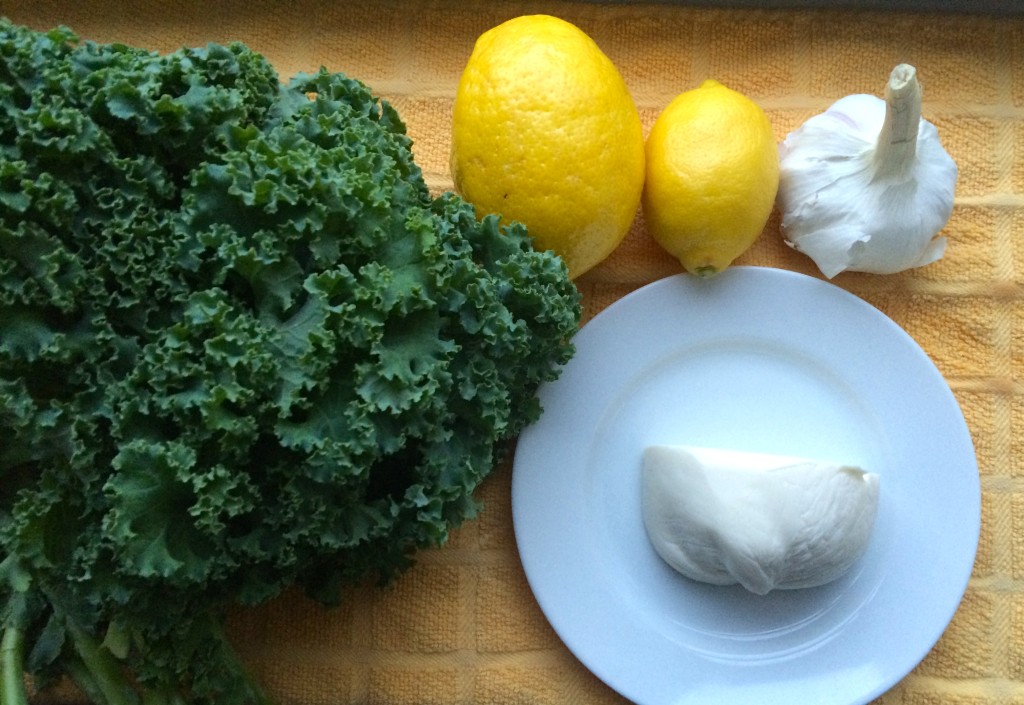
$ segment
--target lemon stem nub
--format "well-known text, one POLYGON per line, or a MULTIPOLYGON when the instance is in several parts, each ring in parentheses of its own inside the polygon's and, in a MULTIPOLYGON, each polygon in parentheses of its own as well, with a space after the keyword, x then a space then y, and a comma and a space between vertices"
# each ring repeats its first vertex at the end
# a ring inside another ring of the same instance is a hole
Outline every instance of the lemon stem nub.
POLYGON ((718 268, 712 265, 705 265, 693 269, 692 273, 699 278, 710 278, 719 272, 718 268))

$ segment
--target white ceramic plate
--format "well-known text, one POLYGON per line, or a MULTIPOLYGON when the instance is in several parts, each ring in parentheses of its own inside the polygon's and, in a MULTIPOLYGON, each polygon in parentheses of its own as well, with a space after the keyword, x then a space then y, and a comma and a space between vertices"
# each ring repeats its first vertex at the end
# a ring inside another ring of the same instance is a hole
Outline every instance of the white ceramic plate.
POLYGON ((651 284, 619 300, 590 321, 576 336, 577 353, 558 380, 541 388, 544 416, 519 437, 513 469, 512 506, 516 537, 526 575, 540 607, 564 643, 586 667, 622 695, 642 705, 727 703, 731 705, 848 705, 868 703, 895 685, 928 653, 951 620, 970 578, 980 530, 980 485, 973 445, 958 403, 932 361, 900 327, 861 299, 827 282, 784 270, 737 266, 707 281, 681 274, 651 284), (823 587, 755 595, 739 587, 717 587, 694 582, 676 573, 659 558, 646 538, 640 506, 641 450, 649 444, 682 444, 814 457, 857 464, 882 475, 879 512, 868 551, 847 575, 823 587))

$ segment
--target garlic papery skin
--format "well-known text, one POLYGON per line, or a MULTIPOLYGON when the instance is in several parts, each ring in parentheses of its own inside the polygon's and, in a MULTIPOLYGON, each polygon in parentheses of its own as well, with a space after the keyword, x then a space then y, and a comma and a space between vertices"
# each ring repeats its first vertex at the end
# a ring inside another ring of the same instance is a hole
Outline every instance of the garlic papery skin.
POLYGON ((921 117, 921 92, 914 67, 903 63, 891 72, 884 99, 862 94, 846 96, 790 133, 780 145, 780 181, 777 202, 782 217, 781 230, 788 244, 812 258, 826 277, 831 278, 844 271, 890 274, 932 263, 944 255, 947 239, 937 236, 951 217, 958 171, 955 161, 942 146, 935 126, 921 117))

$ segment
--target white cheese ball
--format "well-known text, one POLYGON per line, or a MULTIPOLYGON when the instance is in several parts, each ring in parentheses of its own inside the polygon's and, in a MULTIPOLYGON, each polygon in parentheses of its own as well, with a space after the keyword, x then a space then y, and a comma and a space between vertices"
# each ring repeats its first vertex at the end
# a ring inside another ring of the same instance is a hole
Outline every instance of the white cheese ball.
POLYGON ((718 585, 740 584, 760 596, 774 589, 806 588, 827 584, 847 572, 867 548, 877 512, 879 477, 860 468, 800 458, 683 446, 650 446, 644 450, 642 487, 643 517, 647 534, 655 550, 670 566, 691 579, 718 585))

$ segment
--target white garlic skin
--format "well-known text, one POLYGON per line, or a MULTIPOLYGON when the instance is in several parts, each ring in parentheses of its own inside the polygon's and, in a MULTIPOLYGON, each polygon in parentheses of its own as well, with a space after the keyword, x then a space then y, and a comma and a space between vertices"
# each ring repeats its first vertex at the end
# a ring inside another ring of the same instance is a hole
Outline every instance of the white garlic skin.
POLYGON ((920 96, 913 67, 902 65, 895 69, 891 81, 913 81, 916 92, 916 143, 897 155, 899 139, 888 143, 879 139, 886 119, 887 101, 871 95, 850 95, 837 101, 824 113, 812 117, 780 144, 780 183, 778 198, 783 235, 791 246, 812 258, 828 279, 844 271, 890 274, 932 263, 943 256, 947 239, 936 236, 948 222, 953 208, 958 166, 942 146, 935 125, 920 118, 920 96))

